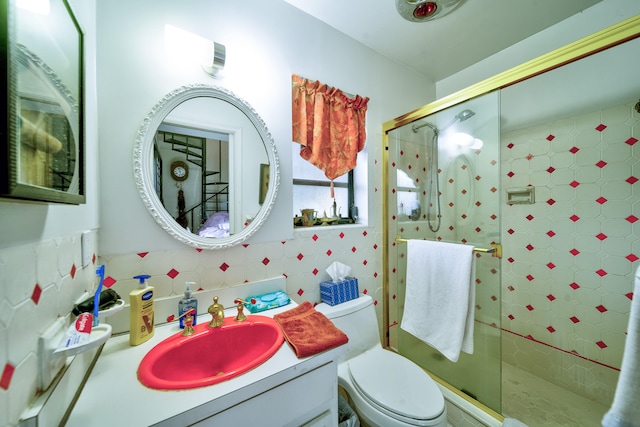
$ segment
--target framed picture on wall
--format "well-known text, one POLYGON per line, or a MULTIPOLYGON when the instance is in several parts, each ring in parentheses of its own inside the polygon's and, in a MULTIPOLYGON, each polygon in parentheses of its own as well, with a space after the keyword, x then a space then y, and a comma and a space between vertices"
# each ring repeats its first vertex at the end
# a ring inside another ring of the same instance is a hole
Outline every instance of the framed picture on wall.
POLYGON ((83 78, 83 34, 67 0, 51 0, 47 2, 19 2, 8 0, 0 0, 2 27, 4 43, 0 43, 2 62, 0 69, 5 83, 0 90, 6 103, 7 114, 0 119, 0 130, 3 134, 0 156, 0 197, 7 197, 59 203, 80 204, 85 202, 85 188, 83 78))
POLYGON ((154 152, 154 188, 157 195, 162 204, 164 203, 163 198, 163 170, 162 159, 160 153, 156 144, 155 143, 153 148, 154 152))
POLYGON ((261 206, 264 202, 269 186, 269 164, 260 164, 260 172, 259 203, 261 206))

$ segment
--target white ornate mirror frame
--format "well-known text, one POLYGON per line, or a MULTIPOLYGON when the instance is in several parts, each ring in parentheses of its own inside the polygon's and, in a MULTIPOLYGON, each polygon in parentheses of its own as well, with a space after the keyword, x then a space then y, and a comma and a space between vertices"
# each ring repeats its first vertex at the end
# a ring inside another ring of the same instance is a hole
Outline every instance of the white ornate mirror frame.
POLYGON ((274 205, 279 185, 279 163, 275 143, 263 120, 248 103, 224 88, 201 84, 195 84, 181 87, 169 93, 159 101, 145 118, 139 128, 134 149, 134 174, 137 187, 143 202, 156 222, 170 235, 181 242, 200 249, 223 249, 237 245, 245 241, 263 225, 274 205), (251 222, 239 232, 226 237, 214 238, 198 236, 181 227, 167 211, 155 191, 154 182, 154 137, 158 128, 168 115, 178 106, 189 99, 205 97, 225 101, 239 109, 252 123, 260 136, 265 147, 269 164, 269 183, 267 192, 261 208, 251 222))

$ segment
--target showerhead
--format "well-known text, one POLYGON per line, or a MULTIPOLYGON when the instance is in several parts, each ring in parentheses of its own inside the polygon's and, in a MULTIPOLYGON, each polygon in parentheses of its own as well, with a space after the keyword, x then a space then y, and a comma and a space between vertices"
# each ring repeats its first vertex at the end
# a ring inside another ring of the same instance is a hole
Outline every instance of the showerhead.
POLYGON ((475 115, 475 112, 471 110, 467 109, 465 109, 456 115, 455 118, 461 122, 463 122, 468 119, 475 115))
POLYGON ((405 19, 412 22, 424 22, 444 16, 456 8, 463 0, 396 0, 396 8, 399 14, 405 19))
POLYGON ((426 122, 421 124, 414 124, 412 127, 413 132, 417 132, 420 129, 424 127, 428 127, 433 130, 435 134, 441 133, 442 132, 451 126, 457 121, 463 122, 467 120, 476 114, 473 110, 466 109, 459 112, 461 113, 456 114, 452 120, 440 129, 436 128, 435 126, 430 123, 426 122))

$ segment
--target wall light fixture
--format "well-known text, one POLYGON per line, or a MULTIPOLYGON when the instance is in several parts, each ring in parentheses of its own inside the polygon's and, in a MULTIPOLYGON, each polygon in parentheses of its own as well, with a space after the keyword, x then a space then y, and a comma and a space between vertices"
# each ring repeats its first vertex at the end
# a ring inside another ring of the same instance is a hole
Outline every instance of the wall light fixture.
POLYGON ((210 40, 188 31, 176 27, 171 25, 165 25, 165 48, 171 59, 180 65, 190 67, 199 63, 206 73, 215 78, 220 78, 220 72, 225 67, 226 53, 226 49, 224 45, 210 40))
POLYGON ((206 57, 208 58, 212 58, 210 64, 204 63, 202 64, 202 68, 210 75, 217 78, 225 65, 226 55, 226 47, 223 45, 216 42, 212 42, 213 52, 209 50, 206 57))

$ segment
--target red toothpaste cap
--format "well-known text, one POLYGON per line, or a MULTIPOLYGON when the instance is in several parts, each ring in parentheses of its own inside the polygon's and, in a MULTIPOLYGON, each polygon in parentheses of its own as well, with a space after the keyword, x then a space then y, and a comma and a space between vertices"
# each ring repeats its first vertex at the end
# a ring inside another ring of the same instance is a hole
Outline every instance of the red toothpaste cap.
POLYGON ((90 334, 92 327, 92 315, 89 313, 81 313, 77 318, 75 322, 75 328, 77 332, 82 333, 90 334))

